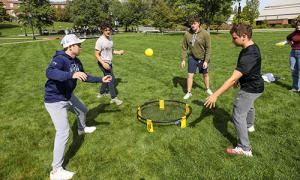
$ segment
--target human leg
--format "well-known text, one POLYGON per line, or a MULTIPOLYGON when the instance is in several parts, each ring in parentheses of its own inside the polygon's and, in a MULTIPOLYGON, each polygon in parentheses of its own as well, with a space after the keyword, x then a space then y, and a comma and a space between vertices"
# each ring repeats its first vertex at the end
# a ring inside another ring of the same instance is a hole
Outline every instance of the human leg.
MULTIPOLYGON (((101 97, 106 93, 106 89, 108 88, 108 83, 103 83, 100 85, 99 92, 99 96, 97 97, 101 97)), ((109 75, 110 75, 110 70, 106 70, 101 64, 98 64, 98 65, 104 76, 109 75)))
POLYGON ((299 66, 300 50, 298 53, 297 50, 292 50, 290 56, 290 65, 292 72, 292 91, 298 91, 300 87, 299 68, 300 70, 299 66))
POLYGON ((189 99, 192 95, 191 93, 193 84, 193 79, 195 72, 196 74, 197 66, 198 63, 191 55, 188 60, 188 68, 187 85, 187 92, 185 96, 184 97, 185 100, 189 99))
POLYGON ((45 106, 48 112, 49 113, 55 128, 56 132, 54 143, 52 167, 54 171, 57 169, 61 168, 63 163, 64 157, 64 152, 66 144, 68 140, 70 127, 69 128, 68 115, 67 113, 69 106, 68 102, 60 101, 62 102, 50 103, 45 103, 45 106))
MULTIPOLYGON (((234 102, 233 113, 233 122, 237 131, 238 138, 238 142, 237 147, 239 147, 246 151, 252 150, 251 149, 250 144, 248 136, 247 123, 247 117, 249 112, 253 106, 254 101, 262 94, 260 93, 248 93, 244 91, 240 91, 236 97, 234 102)), ((249 120, 252 113, 254 112, 250 112, 249 120)))
POLYGON ((74 95, 72 95, 70 101, 71 106, 77 117, 78 129, 78 134, 81 135, 85 133, 91 133, 95 131, 96 129, 96 127, 94 126, 89 126, 91 127, 86 126, 86 117, 88 110, 88 108, 74 95))

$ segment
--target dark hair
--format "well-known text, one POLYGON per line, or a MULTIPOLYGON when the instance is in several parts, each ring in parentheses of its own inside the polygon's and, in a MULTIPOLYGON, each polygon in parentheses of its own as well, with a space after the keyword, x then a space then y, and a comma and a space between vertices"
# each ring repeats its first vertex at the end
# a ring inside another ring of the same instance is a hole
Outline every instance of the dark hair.
POLYGON ((233 25, 233 26, 230 31, 230 34, 236 33, 237 35, 241 37, 244 34, 246 34, 250 40, 252 36, 252 27, 250 25, 242 24, 236 24, 238 25, 233 25))
POLYGON ((198 16, 194 16, 189 19, 189 23, 192 24, 192 23, 197 22, 201 24, 201 20, 198 16))
POLYGON ((101 31, 107 29, 108 27, 111 31, 112 29, 112 27, 110 23, 105 21, 106 22, 102 22, 100 25, 100 29, 101 31))
POLYGON ((300 23, 300 18, 298 19, 297 17, 295 20, 295 31, 297 31, 297 23, 300 23))

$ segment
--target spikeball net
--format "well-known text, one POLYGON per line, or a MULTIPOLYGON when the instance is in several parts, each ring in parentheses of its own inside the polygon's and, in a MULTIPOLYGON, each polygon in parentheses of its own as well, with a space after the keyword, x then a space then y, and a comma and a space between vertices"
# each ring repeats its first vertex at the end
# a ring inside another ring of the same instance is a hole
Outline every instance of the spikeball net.
POLYGON ((153 101, 144 103, 143 105, 138 107, 137 114, 137 119, 147 125, 147 131, 149 132, 153 132, 154 130, 154 124, 161 125, 170 125, 174 124, 181 127, 181 128, 185 128, 186 126, 186 122, 188 118, 192 112, 192 110, 191 106, 186 103, 178 101, 172 100, 161 100, 157 101, 153 101))

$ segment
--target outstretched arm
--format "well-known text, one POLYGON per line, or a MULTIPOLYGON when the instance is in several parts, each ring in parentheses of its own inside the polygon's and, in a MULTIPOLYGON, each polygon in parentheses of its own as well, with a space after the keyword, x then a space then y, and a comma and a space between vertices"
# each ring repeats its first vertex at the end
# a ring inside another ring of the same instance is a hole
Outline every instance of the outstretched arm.
POLYGON ((113 50, 113 54, 116 55, 122 55, 126 52, 123 50, 113 50))
POLYGON ((210 96, 206 98, 206 103, 205 101, 204 105, 209 108, 215 107, 215 104, 217 100, 217 98, 229 89, 235 85, 242 76, 243 75, 240 71, 234 70, 234 71, 230 78, 226 80, 222 86, 210 96))

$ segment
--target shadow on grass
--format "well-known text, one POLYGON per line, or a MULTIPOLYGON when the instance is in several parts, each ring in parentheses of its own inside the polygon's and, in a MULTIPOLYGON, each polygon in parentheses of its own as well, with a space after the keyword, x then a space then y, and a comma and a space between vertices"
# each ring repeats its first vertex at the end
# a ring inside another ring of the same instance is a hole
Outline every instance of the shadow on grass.
MULTIPOLYGON (((68 161, 73 158, 76 154, 80 148, 84 141, 85 136, 83 135, 79 136, 78 133, 78 128, 77 121, 75 121, 72 126, 73 138, 72 144, 70 146, 67 152, 66 152, 63 164, 63 167, 68 166, 66 165, 70 162, 68 161)), ((121 111, 119 110, 105 110, 106 107, 110 105, 108 104, 99 104, 98 106, 88 111, 86 120, 87 119, 86 123, 89 127, 90 126, 104 125, 107 126, 111 124, 108 122, 99 122, 95 121, 95 118, 101 113, 107 113, 121 111)))
POLYGON ((287 89, 288 90, 292 89, 291 88, 291 86, 282 82, 283 81, 275 81, 274 84, 275 84, 282 87, 283 88, 287 89))
MULTIPOLYGON (((176 77, 178 76, 174 77, 173 78, 173 85, 174 87, 178 87, 179 84, 182 88, 182 90, 185 94, 187 90, 187 82, 186 78, 180 77, 176 77)), ((199 88, 204 90, 204 88, 197 83, 195 82, 193 82, 193 88, 199 88)))
POLYGON ((5 28, 10 28, 21 27, 19 25, 9 24, 7 24, 3 23, 5 24, 0 24, 0 29, 5 28))
POLYGON ((223 109, 221 108, 216 107, 213 109, 209 109, 204 107, 203 102, 198 100, 194 100, 193 103, 200 106, 203 106, 202 110, 199 117, 195 120, 193 122, 189 123, 189 127, 192 128, 196 126, 199 123, 206 117, 209 116, 213 116, 213 123, 215 128, 230 142, 235 145, 236 145, 237 141, 236 138, 231 135, 228 131, 228 123, 231 122, 231 115, 223 109))

